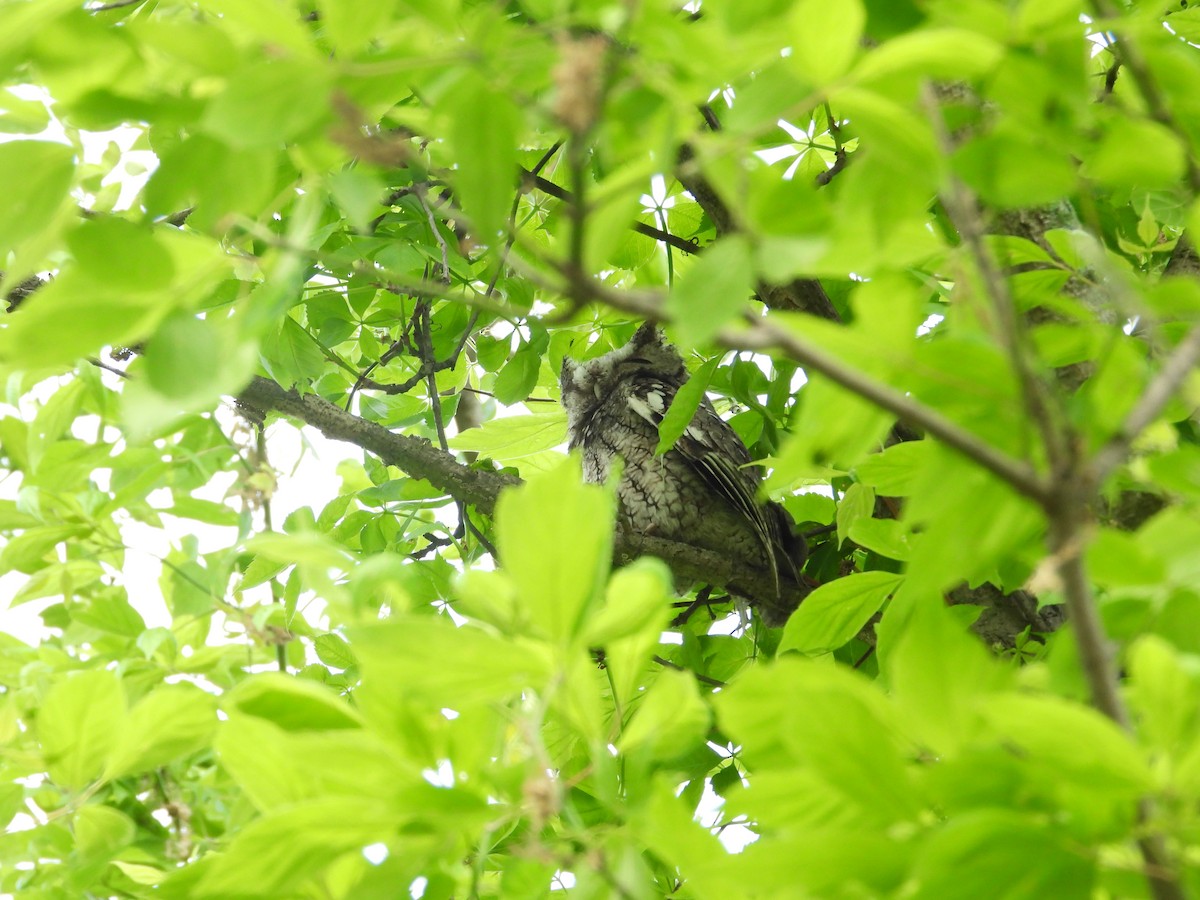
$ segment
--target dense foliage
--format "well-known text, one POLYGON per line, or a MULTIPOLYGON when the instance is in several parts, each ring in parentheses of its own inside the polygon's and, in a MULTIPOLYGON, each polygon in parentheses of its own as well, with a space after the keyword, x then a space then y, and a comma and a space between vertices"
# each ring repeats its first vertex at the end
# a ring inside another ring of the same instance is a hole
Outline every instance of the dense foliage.
POLYGON ((0 296, 0 367, 7 385, 0 428, 0 566, 11 605, 39 603, 46 640, 0 636, 0 891, 24 897, 539 897, 560 889, 586 897, 1181 897, 1200 888, 1200 333, 1200 265, 1189 243, 1200 185, 1200 10, 1146 0, 564 0, 9 0, 0 4, 0 296), (619 346, 645 317, 664 322, 694 375, 662 429, 667 447, 706 391, 770 472, 766 487, 809 535, 812 593, 783 629, 766 629, 724 594, 740 562, 619 529, 610 487, 581 484, 557 403, 560 361, 619 346), (273 516, 273 440, 300 427, 319 429, 356 452, 339 466, 340 493, 273 516), (144 580, 146 533, 170 543, 155 590, 144 580))

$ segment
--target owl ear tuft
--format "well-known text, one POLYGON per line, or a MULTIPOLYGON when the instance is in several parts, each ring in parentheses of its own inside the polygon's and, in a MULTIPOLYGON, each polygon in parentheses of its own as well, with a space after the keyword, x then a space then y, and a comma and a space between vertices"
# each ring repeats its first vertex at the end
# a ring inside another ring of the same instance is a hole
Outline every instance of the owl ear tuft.
POLYGON ((661 345, 663 342, 663 337, 656 324, 647 321, 642 324, 633 335, 630 342, 635 346, 639 347, 653 345, 661 345))

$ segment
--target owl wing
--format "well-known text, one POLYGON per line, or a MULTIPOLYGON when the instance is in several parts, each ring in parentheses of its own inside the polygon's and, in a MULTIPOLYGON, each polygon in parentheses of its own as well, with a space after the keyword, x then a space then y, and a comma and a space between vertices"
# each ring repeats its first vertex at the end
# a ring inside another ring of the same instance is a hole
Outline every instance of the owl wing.
MULTIPOLYGON (((786 552, 779 552, 785 546, 779 516, 759 502, 757 497, 758 479, 743 467, 752 461, 747 449, 730 425, 720 417, 706 398, 671 451, 683 457, 715 493, 723 498, 746 519, 763 546, 775 576, 778 593, 778 566, 781 558, 794 578, 799 580, 792 561, 786 552)), ((679 387, 652 376, 642 376, 637 381, 626 400, 630 410, 657 430, 679 387)))

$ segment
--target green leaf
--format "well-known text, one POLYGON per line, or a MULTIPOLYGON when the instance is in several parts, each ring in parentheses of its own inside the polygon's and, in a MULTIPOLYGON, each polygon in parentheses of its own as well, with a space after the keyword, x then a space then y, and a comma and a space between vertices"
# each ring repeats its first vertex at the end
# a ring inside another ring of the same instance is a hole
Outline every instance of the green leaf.
POLYGON ((446 99, 445 107, 449 122, 448 137, 458 163, 454 176, 455 195, 474 227, 479 240, 490 245, 505 225, 516 184, 518 160, 517 153, 520 115, 508 93, 498 90, 478 75, 469 74, 446 99))
POLYGON ((127 291, 143 292, 165 288, 172 282, 175 266, 169 250, 157 240, 153 230, 113 216, 107 216, 86 220, 66 236, 67 245, 82 271, 97 282, 127 291))
POLYGON ((147 212, 153 215, 168 215, 195 206, 188 222, 200 227, 214 228, 229 212, 239 212, 256 218, 274 193, 278 165, 277 152, 270 147, 234 148, 203 134, 194 134, 179 144, 162 151, 160 164, 148 182, 144 195, 147 212))
POLYGON ((85 356, 97 354, 104 345, 128 346, 145 337, 171 311, 172 305, 160 295, 119 290, 97 283, 78 269, 71 266, 22 304, 20 312, 0 334, 0 360, 15 367, 30 368, 64 367, 85 356), (58 327, 63 322, 71 322, 71 328, 58 327))
POLYGON ((223 503, 177 494, 171 507, 162 511, 174 516, 193 520, 216 526, 238 526, 241 516, 239 512, 223 503))
POLYGON ((878 688, 852 670, 788 654, 769 666, 756 666, 713 698, 721 728, 742 745, 746 764, 772 770, 806 768, 847 801, 864 820, 882 825, 913 818, 922 804, 905 765, 910 750, 901 738, 897 721, 878 688))
POLYGON ((368 710, 373 702, 392 702, 391 686, 404 685, 406 696, 435 707, 462 708, 514 696, 527 689, 536 689, 550 676, 550 664, 543 647, 528 640, 504 639, 475 626, 456 627, 447 617, 395 616, 386 623, 349 629, 350 642, 364 676, 364 687, 359 693, 362 707, 368 710))
POLYGON ((855 636, 895 590, 903 580, 903 575, 874 571, 852 574, 820 586, 807 597, 785 625, 778 652, 783 653, 792 650, 811 655, 830 652, 841 646, 855 636))
POLYGON ((48 692, 37 717, 37 732, 50 777, 58 784, 71 789, 80 789, 99 776, 112 746, 123 728, 126 715, 125 696, 120 682, 114 673, 100 668, 71 674, 57 681, 48 692))
POLYGON ((399 818, 384 805, 365 798, 355 801, 339 798, 297 803, 252 822, 238 833, 224 852, 215 856, 197 885, 195 897, 275 897, 294 894, 301 885, 344 854, 358 852, 366 845, 388 839, 399 818))
POLYGON ((749 243, 737 235, 723 238, 709 248, 680 276, 667 301, 667 308, 674 320, 674 331, 682 345, 690 347, 707 342, 749 299, 753 286, 752 258, 749 243))
POLYGON ((1011 671, 998 663, 978 639, 969 632, 938 595, 912 597, 911 601, 897 596, 876 628, 880 663, 897 707, 922 744, 938 754, 952 754, 970 743, 980 728, 978 706, 984 697, 1011 683, 1011 671))
POLYGON ((321 22, 331 42, 339 53, 354 53, 373 40, 388 27, 395 13, 395 0, 319 0, 321 22))
POLYGON ((319 659, 328 666, 342 669, 346 669, 357 664, 357 660, 350 645, 340 635, 333 633, 327 633, 318 637, 314 642, 314 649, 319 659))
POLYGON ((75 846, 83 857, 90 860, 106 860, 122 848, 133 842, 137 833, 136 825, 128 816, 116 809, 91 803, 79 810, 74 817, 75 846))
POLYGON ((1123 115, 1108 128, 1095 150, 1086 160, 1084 174, 1108 187, 1117 189, 1144 188, 1167 188, 1176 184, 1183 175, 1186 152, 1174 132, 1158 122, 1135 119, 1123 115))
POLYGON ((838 504, 836 522, 839 547, 849 536, 849 532, 852 525, 862 519, 869 519, 873 517, 875 508, 875 492, 863 484, 854 483, 847 488, 838 504))
POLYGON ((619 749, 627 753, 643 748, 655 758, 675 758, 703 738, 709 727, 710 713, 700 696, 694 677, 689 673, 667 669, 662 671, 641 700, 631 721, 623 730, 617 743, 619 749))
POLYGON ((162 685, 139 701, 129 713, 109 755, 105 774, 107 778, 114 778, 158 768, 209 745, 216 728, 216 704, 211 696, 189 684, 162 685))
POLYGON ((311 335, 291 317, 283 317, 280 328, 267 334, 262 343, 262 357, 264 365, 273 379, 286 388, 302 383, 307 383, 319 378, 325 368, 325 355, 311 335))
POLYGON ((19 535, 9 539, 0 553, 0 567, 7 571, 17 571, 29 574, 48 566, 50 553, 62 542, 88 534, 90 530, 82 526, 66 525, 31 527, 19 535))
POLYGON ((354 728, 330 730, 287 731, 264 719, 233 712, 222 724, 214 745, 222 765, 256 809, 266 813, 308 801, 326 799, 371 800, 387 804, 401 814, 415 818, 427 815, 425 810, 401 808, 417 786, 425 785, 420 766, 402 755, 398 748, 373 731, 354 728))
POLYGON ((493 392, 498 401, 506 405, 511 405, 525 400, 536 386, 541 363, 541 354, 535 351, 532 345, 525 345, 516 352, 499 373, 494 383, 493 392))
POLYGON ((805 385, 798 419, 778 454, 775 471, 767 481, 768 490, 790 487, 794 481, 808 481, 823 476, 827 478, 829 467, 845 470, 858 464, 861 459, 879 448, 882 438, 891 426, 892 418, 874 405, 819 377, 805 385))
MULTIPOLYGON (((377 175, 362 168, 348 168, 330 175, 328 179, 329 188, 334 198, 345 212, 350 223, 360 231, 368 231, 371 222, 382 210, 382 202, 385 195, 385 186, 377 175)), ((324 5, 329 8, 340 8, 346 4, 339 1, 324 5)), ((361 4, 375 6, 373 3, 361 4)))
POLYGON ((950 27, 921 29, 900 35, 874 48, 864 55, 852 73, 853 77, 860 80, 893 78, 900 74, 913 73, 927 77, 950 80, 973 78, 990 71, 1002 58, 1005 47, 979 32, 950 27))
POLYGON ((708 361, 689 377, 685 383, 676 393, 659 426, 659 441, 655 451, 656 455, 662 455, 672 448, 691 422, 702 401, 710 381, 721 361, 719 356, 708 361))
POLYGON ((1152 744, 1170 753, 1181 755, 1183 748, 1200 734, 1200 717, 1195 699, 1200 693, 1200 684, 1194 674, 1184 668, 1185 660, 1166 640, 1154 635, 1143 635, 1128 650, 1128 664, 1132 686, 1130 700, 1139 717, 1138 731, 1152 744))
POLYGON ((74 150, 61 144, 35 140, 17 140, 0 144, 0 195, 4 198, 5 214, 0 225, 0 257, 4 256, 26 238, 37 234, 49 224, 66 199, 74 174, 74 150))
POLYGON ((1006 208, 1052 203, 1076 189, 1077 176, 1074 165, 1064 150, 1049 143, 1040 136, 1012 127, 999 127, 992 132, 966 141, 953 155, 952 164, 957 173, 988 202, 1006 208))
POLYGON ((329 116, 328 89, 328 74, 321 62, 315 60, 276 59, 252 63, 230 74, 225 89, 211 101, 200 123, 207 133, 232 147, 245 148, 279 146, 312 133, 329 116))
POLYGON ((905 497, 911 493, 917 475, 927 463, 929 445, 923 441, 906 441, 886 448, 879 453, 867 456, 855 465, 853 472, 858 482, 874 488, 876 494, 889 497, 905 497))
POLYGON ((851 523, 848 530, 848 536, 851 541, 866 549, 893 560, 906 561, 910 554, 910 532, 904 524, 895 520, 859 517, 851 523))
POLYGON ((791 7, 790 20, 792 26, 793 60, 797 68, 819 85, 827 84, 845 73, 858 52, 866 15, 861 0, 842 0, 832 3, 822 0, 800 0, 791 7))
POLYGON ((620 708, 625 708, 642 684, 646 669, 672 616, 672 576, 665 564, 653 558, 642 558, 614 573, 607 588, 604 606, 588 619, 585 640, 588 647, 599 646, 605 648, 605 664, 611 679, 613 691, 620 708))
POLYGON ((532 479, 523 486, 507 489, 500 495, 496 511, 497 542, 504 568, 516 585, 522 606, 534 630, 560 641, 572 638, 585 620, 585 613, 596 601, 610 564, 615 512, 611 491, 602 486, 582 483, 580 459, 574 455, 555 468, 532 479))
POLYGON ((0 132, 7 134, 37 134, 43 132, 49 124, 49 112, 45 104, 39 99, 24 99, 16 96, 11 89, 4 89, 0 94, 0 132))
POLYGON ((224 705, 246 714, 268 720, 288 731, 324 730, 357 728, 360 724, 360 718, 355 709, 328 689, 308 680, 294 678, 277 673, 262 673, 247 679, 225 695, 224 705))
POLYGON ((930 838, 920 850, 915 862, 916 889, 912 896, 921 900, 947 900, 985 896, 1015 900, 1026 897, 1050 897, 1083 900, 1093 896, 1094 864, 1089 856, 1079 853, 1059 834, 1014 812, 1003 810, 979 810, 965 813, 950 820, 930 838))
POLYGON ((550 411, 521 416, 513 416, 491 420, 478 427, 461 432, 450 439, 449 444, 453 450, 464 452, 476 452, 502 463, 506 463, 546 451, 564 444, 567 440, 565 412, 558 408, 554 408, 550 411))
POLYGON ((980 708, 995 732, 1027 756, 1029 764, 1058 779, 1085 784, 1101 794, 1123 793, 1132 796, 1149 789, 1153 780, 1146 761, 1125 732, 1113 722, 1094 709, 1058 697, 1005 693, 991 698, 980 708))

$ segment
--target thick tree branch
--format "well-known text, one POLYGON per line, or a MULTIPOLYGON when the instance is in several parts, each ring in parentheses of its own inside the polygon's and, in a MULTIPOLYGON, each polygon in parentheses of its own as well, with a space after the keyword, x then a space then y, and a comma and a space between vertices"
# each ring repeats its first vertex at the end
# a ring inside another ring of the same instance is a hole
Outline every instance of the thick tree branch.
MULTIPOLYGON (((313 426, 330 439, 351 443, 379 457, 384 462, 428 482, 457 501, 491 515, 500 492, 522 482, 513 475, 469 467, 425 439, 396 433, 352 414, 320 397, 285 389, 269 379, 256 376, 238 398, 239 403, 263 414, 271 410, 295 418, 313 426)), ((682 588, 693 582, 709 584, 751 596, 768 597, 775 595, 775 579, 771 572, 756 568, 733 556, 682 543, 617 530, 613 560, 621 566, 644 554, 661 558, 672 569, 682 588)), ((803 586, 785 585, 781 604, 793 609, 809 591, 803 586)))
POLYGON ((458 500, 470 504, 486 514, 491 514, 500 491, 505 487, 521 483, 515 476, 469 468, 424 439, 397 433, 353 415, 318 396, 285 389, 265 378, 255 377, 238 398, 238 402, 263 412, 274 411, 296 418, 316 428, 328 438, 351 443, 379 457, 384 463, 398 467, 413 477, 423 479, 458 500))

